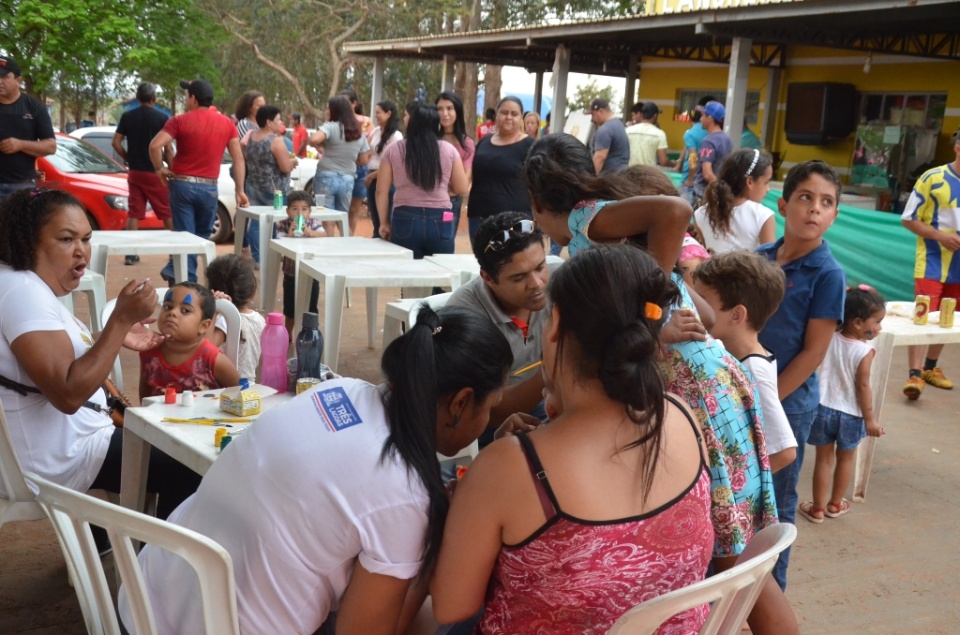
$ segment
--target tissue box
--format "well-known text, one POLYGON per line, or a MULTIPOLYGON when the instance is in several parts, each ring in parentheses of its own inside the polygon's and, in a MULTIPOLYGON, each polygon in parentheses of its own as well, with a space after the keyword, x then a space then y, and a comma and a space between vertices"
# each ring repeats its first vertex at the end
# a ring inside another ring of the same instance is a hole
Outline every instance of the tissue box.
POLYGON ((255 415, 260 413, 262 404, 262 400, 260 395, 257 390, 250 388, 233 387, 226 389, 221 393, 220 400, 220 409, 237 416, 243 417, 255 415))

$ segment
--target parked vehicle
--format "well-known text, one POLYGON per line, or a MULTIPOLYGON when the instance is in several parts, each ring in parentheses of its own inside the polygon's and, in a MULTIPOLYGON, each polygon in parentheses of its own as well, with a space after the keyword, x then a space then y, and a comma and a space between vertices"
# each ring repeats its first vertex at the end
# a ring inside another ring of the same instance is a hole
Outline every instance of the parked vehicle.
MULTIPOLYGON (((235 185, 231 175, 232 160, 228 152, 224 152, 218 180, 218 203, 217 216, 210 239, 217 243, 228 243, 233 233, 236 208, 235 185)), ((82 139, 94 145, 106 156, 113 157, 121 163, 112 148, 112 141, 115 131, 115 126, 100 126, 97 127, 80 128, 72 132, 71 136, 82 139)), ((291 175, 291 184, 294 189, 305 189, 312 192, 312 183, 318 161, 314 159, 301 159, 291 175)), ((148 216, 152 213, 148 209, 148 216)))
MULTIPOLYGON (((94 230, 124 230, 127 223, 128 198, 129 192, 125 168, 107 156, 94 146, 67 135, 57 133, 57 149, 55 154, 39 158, 37 162, 38 174, 38 183, 46 187, 64 190, 75 196, 81 203, 94 230)), ((139 226, 144 229, 161 229, 163 225, 148 205, 146 217, 139 226)))

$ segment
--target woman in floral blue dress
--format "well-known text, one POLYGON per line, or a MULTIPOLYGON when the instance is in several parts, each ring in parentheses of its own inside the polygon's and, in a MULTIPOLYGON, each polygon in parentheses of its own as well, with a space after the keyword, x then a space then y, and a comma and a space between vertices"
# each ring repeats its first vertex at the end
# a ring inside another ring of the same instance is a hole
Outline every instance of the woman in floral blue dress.
MULTIPOLYGON (((715 531, 714 564, 718 571, 729 568, 755 533, 778 520, 757 387, 740 363, 709 335, 676 335, 664 338, 660 368, 668 391, 684 399, 701 425, 709 455, 712 480, 712 519, 715 531)), ((538 140, 529 153, 523 174, 528 187, 535 221, 554 241, 567 246, 570 256, 594 243, 628 240, 646 248, 667 272, 674 270, 692 210, 665 176, 655 170, 633 169, 607 176, 595 176, 588 150, 571 135, 551 135, 538 140)), ((765 591, 749 621, 755 632, 791 632, 795 619, 778 588, 765 591)), ((686 288, 679 273, 671 276, 681 292, 682 300, 672 313, 688 326, 680 331, 692 332, 691 322, 713 322, 712 311, 686 288)))

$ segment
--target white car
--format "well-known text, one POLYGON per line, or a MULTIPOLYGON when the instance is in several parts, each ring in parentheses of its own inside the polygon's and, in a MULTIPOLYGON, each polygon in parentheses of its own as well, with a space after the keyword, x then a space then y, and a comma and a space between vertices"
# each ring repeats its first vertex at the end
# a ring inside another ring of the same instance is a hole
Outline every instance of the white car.
MULTIPOLYGON (((224 152, 218 180, 218 203, 217 216, 210 239, 217 243, 226 243, 230 241, 233 232, 236 207, 236 195, 235 184, 230 173, 232 162, 229 152, 224 152)), ((123 165, 123 161, 112 149, 112 140, 116 130, 115 126, 99 126, 96 127, 79 128, 70 133, 71 136, 82 139, 92 144, 105 154, 123 165)), ((301 158, 290 176, 292 189, 303 189, 309 192, 313 191, 313 179, 318 163, 317 159, 301 158)))

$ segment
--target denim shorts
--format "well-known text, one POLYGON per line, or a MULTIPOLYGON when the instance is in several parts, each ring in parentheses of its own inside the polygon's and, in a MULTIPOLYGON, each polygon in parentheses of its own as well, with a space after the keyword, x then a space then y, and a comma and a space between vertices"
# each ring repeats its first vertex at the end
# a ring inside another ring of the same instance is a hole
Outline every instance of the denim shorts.
POLYGON ((365 178, 369 172, 368 166, 357 167, 352 194, 352 198, 366 198, 367 193, 367 189, 365 185, 365 178))
POLYGON ((838 450, 847 451, 855 449, 866 435, 865 424, 862 417, 849 414, 824 406, 820 405, 813 423, 807 443, 815 446, 828 445, 835 442, 838 450))

